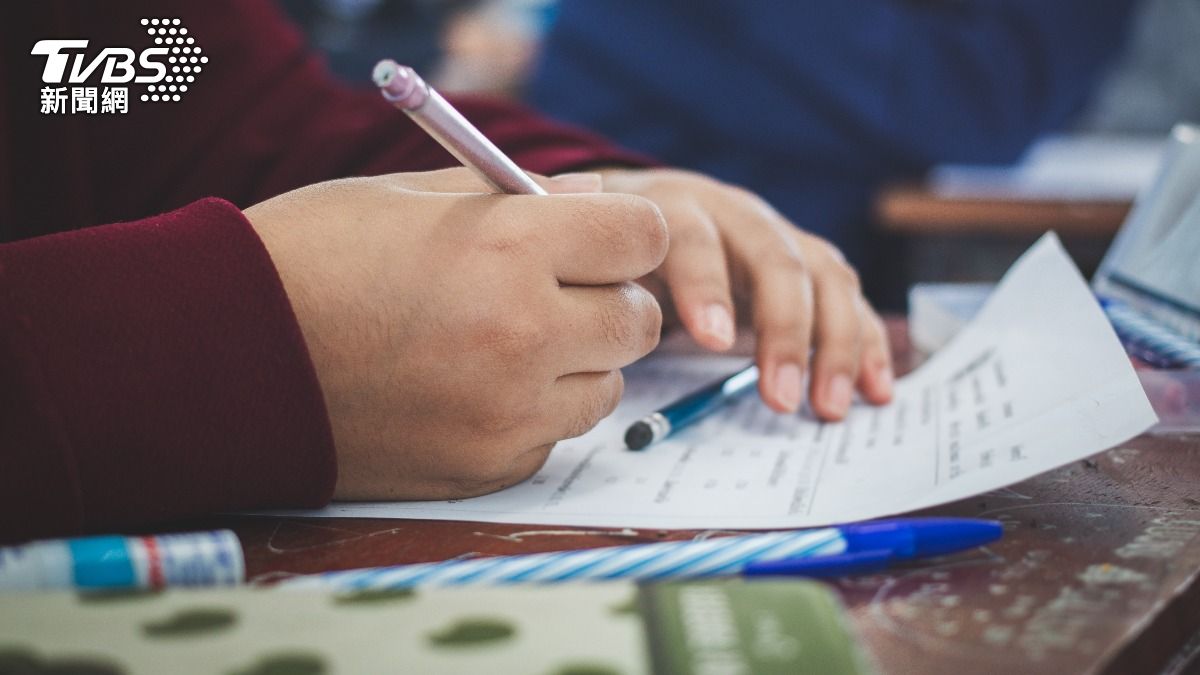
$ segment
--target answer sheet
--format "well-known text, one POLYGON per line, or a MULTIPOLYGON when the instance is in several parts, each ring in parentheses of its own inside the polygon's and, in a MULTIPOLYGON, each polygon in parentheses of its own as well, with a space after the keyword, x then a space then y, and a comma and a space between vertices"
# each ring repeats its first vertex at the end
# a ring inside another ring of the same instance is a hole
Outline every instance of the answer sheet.
POLYGON ((820 423, 807 412, 789 416, 774 414, 752 392, 703 422, 641 452, 626 451, 622 439, 628 424, 687 392, 743 367, 747 358, 654 356, 626 370, 626 394, 616 413, 584 436, 558 444, 543 468, 528 481, 492 495, 457 501, 392 503, 339 503, 318 511, 288 512, 300 516, 441 519, 572 526, 704 529, 796 528, 880 517, 949 502, 1008 485, 1112 447, 1147 429, 1157 420, 1126 355, 1088 287, 1053 235, 1047 235, 1015 264, 975 320, 921 368, 897 382, 894 401, 885 407, 856 406, 843 424, 820 423))

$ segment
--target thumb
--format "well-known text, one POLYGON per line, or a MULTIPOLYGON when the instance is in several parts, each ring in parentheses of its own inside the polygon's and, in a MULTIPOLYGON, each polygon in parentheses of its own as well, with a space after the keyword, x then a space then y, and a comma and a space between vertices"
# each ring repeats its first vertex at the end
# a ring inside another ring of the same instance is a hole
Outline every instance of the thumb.
POLYGON ((603 190, 602 176, 598 173, 578 172, 576 173, 564 173, 548 178, 536 175, 532 176, 548 193, 555 194, 597 193, 603 190))

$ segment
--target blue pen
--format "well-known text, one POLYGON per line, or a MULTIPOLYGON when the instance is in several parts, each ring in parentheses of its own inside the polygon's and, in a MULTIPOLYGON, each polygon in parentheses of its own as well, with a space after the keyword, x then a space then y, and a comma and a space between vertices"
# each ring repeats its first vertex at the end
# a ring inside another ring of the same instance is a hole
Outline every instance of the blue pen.
POLYGON ((661 542, 626 546, 521 555, 451 560, 440 562, 334 572, 289 580, 281 585, 288 588, 391 589, 419 586, 447 586, 618 580, 651 581, 737 575, 833 576, 873 571, 895 561, 950 553, 992 542, 1002 535, 1002 526, 996 521, 946 518, 920 518, 870 522, 833 528, 751 534, 694 541, 661 542))
POLYGON ((844 553, 836 555, 757 562, 746 566, 741 573, 746 576, 770 576, 781 575, 815 577, 842 576, 879 571, 898 561, 950 554, 989 543, 1000 538, 1003 533, 1002 525, 996 521, 953 518, 923 518, 919 519, 874 521, 841 528, 846 544, 844 553))
POLYGON ((759 381, 759 369, 752 365, 700 389, 643 418, 629 427, 624 438, 627 447, 631 450, 641 450, 692 423, 702 419, 745 392, 751 390, 759 381))

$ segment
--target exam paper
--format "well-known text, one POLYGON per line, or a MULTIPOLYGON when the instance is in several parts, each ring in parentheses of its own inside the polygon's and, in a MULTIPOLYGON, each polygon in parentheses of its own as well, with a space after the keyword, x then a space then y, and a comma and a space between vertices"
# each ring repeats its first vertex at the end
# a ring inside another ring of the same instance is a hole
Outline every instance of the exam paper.
POLYGON ((807 412, 791 416, 774 414, 752 393, 704 421, 642 452, 627 451, 622 442, 624 430, 633 421, 689 391, 746 365, 745 358, 654 356, 628 369, 626 394, 616 413, 584 436, 558 444, 543 468, 526 482, 488 496, 456 501, 392 503, 340 503, 318 511, 288 512, 300 516, 441 519, 573 526, 703 529, 795 528, 879 517, 945 503, 1006 486, 1111 447, 1147 429, 1156 418, 1123 349, 1079 273, 1052 234, 1044 237, 1014 265, 972 324, 918 370, 897 382, 894 402, 885 407, 856 406, 842 424, 821 423, 807 412))

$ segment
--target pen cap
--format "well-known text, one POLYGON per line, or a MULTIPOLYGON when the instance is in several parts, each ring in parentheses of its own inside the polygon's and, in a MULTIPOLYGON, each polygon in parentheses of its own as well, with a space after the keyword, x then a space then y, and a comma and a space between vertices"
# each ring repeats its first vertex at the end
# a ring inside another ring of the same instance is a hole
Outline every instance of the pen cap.
POLYGON ((138 537, 127 537, 112 535, 35 542, 21 546, 0 548, 0 591, 63 588, 97 589, 232 585, 244 581, 244 556, 236 535, 230 530, 138 537))
POLYGON ((386 59, 377 63, 372 72, 372 79, 379 88, 386 99, 401 108, 409 110, 420 107, 429 97, 429 90, 422 79, 412 68, 401 65, 390 59, 386 59))
POLYGON ((996 521, 961 518, 914 518, 910 519, 897 519, 863 523, 844 527, 842 531, 847 544, 847 552, 882 549, 892 549, 898 557, 925 557, 952 553, 976 547, 997 540, 1003 533, 1002 525, 996 521))

